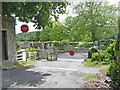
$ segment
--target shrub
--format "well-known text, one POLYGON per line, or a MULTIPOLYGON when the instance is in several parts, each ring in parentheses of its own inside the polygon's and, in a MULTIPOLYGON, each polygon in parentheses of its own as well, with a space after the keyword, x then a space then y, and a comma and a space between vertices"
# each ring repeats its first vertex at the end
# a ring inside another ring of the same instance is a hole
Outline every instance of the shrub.
POLYGON ((91 59, 87 58, 86 60, 85 58, 84 65, 89 67, 100 66, 102 65, 102 63, 98 61, 92 61, 91 59))
POLYGON ((92 46, 94 47, 90 47, 88 50, 88 58, 91 58, 92 57, 92 53, 97 52, 98 52, 98 47, 96 46, 92 46))
POLYGON ((91 61, 100 61, 100 57, 99 53, 92 53, 91 61))
POLYGON ((116 50, 116 46, 117 42, 115 41, 111 44, 109 44, 111 45, 107 47, 106 52, 110 53, 112 55, 112 59, 114 59, 115 61, 117 52, 116 50))
POLYGON ((31 52, 38 52, 40 50, 38 48, 34 48, 30 47, 29 50, 31 52))
POLYGON ((61 46, 59 45, 61 44, 60 41, 55 41, 51 42, 53 43, 55 47, 61 46))
POLYGON ((105 75, 108 75, 110 66, 110 64, 108 65, 104 68, 101 69, 100 72, 105 75))
POLYGON ((120 52, 118 50, 118 42, 115 41, 111 44, 110 45, 106 50, 107 52, 111 54, 112 58, 110 58, 114 60, 111 62, 108 74, 108 77, 109 75, 112 81, 111 86, 112 84, 112 87, 116 89, 116 88, 120 88, 120 59, 116 57, 118 56, 119 58, 120 52))
POLYGON ((110 63, 112 59, 111 56, 112 58, 111 54, 103 50, 98 51, 100 52, 92 53, 91 61, 98 61, 102 63, 103 65, 107 65, 110 64, 110 63))
POLYGON ((112 81, 112 86, 116 88, 120 88, 120 60, 118 60, 116 61, 111 63, 109 70, 108 76, 109 75, 112 81))
POLYGON ((89 58, 91 58, 92 61, 102 61, 103 64, 106 65, 110 64, 111 61, 116 59, 116 54, 117 52, 115 48, 116 46, 116 41, 115 41, 111 44, 110 44, 109 48, 108 46, 106 50, 99 50, 97 53, 97 47, 93 47, 89 48, 88 54, 89 58), (90 57, 90 55, 91 55, 91 56, 90 57))
POLYGON ((109 53, 103 50, 101 50, 100 53, 100 60, 101 60, 103 64, 107 65, 108 63, 109 65, 112 59, 112 55, 109 53))
POLYGON ((92 47, 93 46, 93 42, 83 42, 81 45, 79 42, 79 46, 82 47, 92 47))
POLYGON ((21 47, 20 49, 20 43, 17 42, 16 45, 16 50, 18 51, 22 49, 21 47))

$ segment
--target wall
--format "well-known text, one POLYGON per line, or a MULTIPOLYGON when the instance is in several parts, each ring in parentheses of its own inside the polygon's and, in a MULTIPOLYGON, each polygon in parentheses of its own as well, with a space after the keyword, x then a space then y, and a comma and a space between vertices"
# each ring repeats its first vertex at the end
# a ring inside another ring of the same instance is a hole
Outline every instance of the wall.
MULTIPOLYGON (((1 70, 2 64, 2 17, 0 15, 0 90, 2 89, 2 68, 1 70)), ((0 1, 0 13, 2 13, 2 3, 0 1)))
POLYGON ((0 29, 0 63, 2 60, 2 31, 0 29))
POLYGON ((14 62, 16 59, 16 42, 15 29, 15 24, 14 19, 9 19, 5 17, 2 17, 2 30, 8 31, 7 32, 7 42, 8 56, 8 60, 3 60, 3 65, 2 63, 3 67, 7 68, 8 67, 6 66, 11 67, 9 66, 13 64, 8 64, 12 62, 10 61, 14 62))

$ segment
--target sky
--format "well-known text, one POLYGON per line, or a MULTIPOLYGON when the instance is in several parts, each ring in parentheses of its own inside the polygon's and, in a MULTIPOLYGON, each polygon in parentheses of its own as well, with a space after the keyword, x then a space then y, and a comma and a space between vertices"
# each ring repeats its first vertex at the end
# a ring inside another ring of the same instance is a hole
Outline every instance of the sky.
MULTIPOLYGON (((16 34, 21 33, 22 33, 20 28, 22 28, 20 27, 24 24, 27 24, 29 27, 29 32, 37 31, 39 30, 34 28, 36 27, 33 27, 34 24, 30 22, 28 23, 18 22, 20 21, 16 20, 16 24, 15 28, 16 34)), ((62 22, 63 22, 68 15, 64 14, 59 16, 59 21, 62 22)), ((118 7, 118 3, 120 0, 106 0, 111 4, 116 4, 118 7)), ((69 6, 67 7, 67 11, 70 11, 73 9, 69 6)), ((74 13, 70 12, 69 13, 69 15, 72 15, 74 13)), ((73 1, 77 2, 79 0, 73 0, 73 1)), ((72 1, 72 0, 71 0, 71 1, 72 1)))

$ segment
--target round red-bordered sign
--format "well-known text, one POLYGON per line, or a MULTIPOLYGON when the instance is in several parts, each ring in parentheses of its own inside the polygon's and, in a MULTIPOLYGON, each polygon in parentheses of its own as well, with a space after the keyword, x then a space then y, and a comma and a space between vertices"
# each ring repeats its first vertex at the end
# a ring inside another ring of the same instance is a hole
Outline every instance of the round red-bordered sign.
POLYGON ((74 55, 74 51, 72 50, 68 53, 72 56, 74 55))
POLYGON ((29 31, 29 29, 28 25, 24 24, 21 26, 21 30, 24 34, 25 33, 29 31))

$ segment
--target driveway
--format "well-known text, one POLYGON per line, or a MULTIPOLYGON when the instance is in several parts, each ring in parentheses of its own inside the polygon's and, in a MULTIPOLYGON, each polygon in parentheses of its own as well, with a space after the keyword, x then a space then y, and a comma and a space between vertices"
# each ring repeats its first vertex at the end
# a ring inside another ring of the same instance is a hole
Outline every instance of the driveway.
POLYGON ((30 88, 28 87, 37 88, 80 88, 84 87, 82 85, 84 82, 84 77, 89 73, 90 73, 94 74, 99 72, 99 70, 103 67, 86 67, 81 63, 83 62, 85 57, 84 58, 82 57, 81 59, 81 55, 79 53, 75 54, 75 57, 70 57, 68 53, 63 53, 65 54, 60 54, 58 60, 56 61, 48 61, 44 59, 42 60, 37 61, 34 67, 28 68, 23 68, 15 69, 7 71, 3 71, 2 75, 3 77, 3 88, 7 88, 11 87, 20 88, 20 87, 25 88, 30 88))

